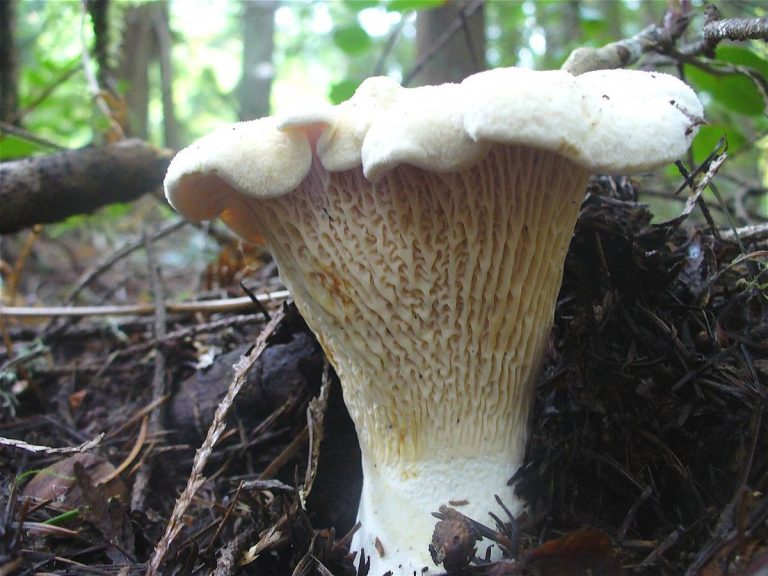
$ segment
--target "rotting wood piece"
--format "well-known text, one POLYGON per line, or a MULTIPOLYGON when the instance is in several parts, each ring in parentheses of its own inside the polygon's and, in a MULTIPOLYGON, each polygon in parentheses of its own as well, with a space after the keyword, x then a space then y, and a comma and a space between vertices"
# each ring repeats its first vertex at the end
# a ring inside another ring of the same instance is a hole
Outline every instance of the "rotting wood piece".
MULTIPOLYGON (((286 342, 276 343, 267 348, 246 377, 238 402, 240 412, 247 416, 249 422, 263 418, 288 400, 291 394, 301 393, 302 389, 319 386, 319 382, 312 383, 307 381, 315 374, 319 377, 322 364, 322 356, 316 343, 309 333, 303 331, 291 334, 286 342)), ((235 370, 234 365, 249 346, 242 346, 226 354, 219 356, 208 369, 198 371, 182 382, 170 405, 169 412, 172 427, 183 440, 190 441, 203 434, 226 390, 235 370)))
POLYGON ((160 150, 141 140, 132 139, 106 146, 85 148, 15 161, 0 164, 0 205, 4 206, 0 213, 0 234, 13 233, 36 224, 58 222, 72 215, 90 213, 108 204, 131 201, 160 186, 170 160, 170 151, 160 150))

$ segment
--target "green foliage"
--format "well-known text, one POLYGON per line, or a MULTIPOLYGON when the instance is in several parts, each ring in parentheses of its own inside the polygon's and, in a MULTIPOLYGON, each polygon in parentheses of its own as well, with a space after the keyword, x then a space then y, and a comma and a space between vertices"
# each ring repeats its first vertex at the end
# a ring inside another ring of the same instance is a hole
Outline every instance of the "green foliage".
POLYGON ((348 99, 352 96, 359 85, 359 83, 351 80, 343 80, 332 85, 329 94, 330 101, 334 104, 340 103, 348 99))
POLYGON ((52 238, 58 238, 70 232, 85 228, 93 228, 93 222, 95 217, 107 222, 112 221, 116 221, 122 218, 130 215, 134 207, 133 203, 113 203, 98 210, 96 217, 92 214, 80 214, 71 216, 60 222, 47 226, 47 234, 52 238))
MULTIPOLYGON (((94 117, 90 95, 81 69, 80 4, 75 0, 61 0, 57 2, 31 1, 18 3, 18 32, 20 51, 20 67, 19 94, 23 125, 30 132, 67 147, 77 147, 87 144, 93 136, 91 121, 94 117)), ((29 148, 29 153, 37 153, 43 150, 29 148)), ((86 42, 90 38, 86 29, 86 42)), ((18 152, 18 147, 11 145, 18 152)), ((4 149, 2 157, 6 158, 4 149)))
POLYGON ((370 37, 366 31, 359 25, 352 25, 335 29, 333 33, 333 41, 344 53, 351 55, 357 55, 366 52, 371 48, 372 42, 370 37))
POLYGON ((418 10, 424 10, 441 6, 447 0, 388 0, 385 4, 387 10, 392 11, 397 11, 402 12, 418 10))
POLYGON ((697 162, 704 160, 717 146, 721 138, 726 137, 728 144, 728 152, 732 154, 740 150, 748 142, 735 124, 721 123, 702 125, 692 145, 692 149, 694 158, 697 162))
MULTIPOLYGON (((336 104, 349 98, 363 79, 377 72, 401 79, 416 63, 416 12, 444 5, 446 0, 295 0, 279 4, 275 34, 273 102, 280 111, 290 107, 291 98, 326 98, 336 104)), ((21 109, 26 112, 22 123, 28 131, 69 148, 89 144, 105 127, 102 115, 94 107, 81 66, 82 32, 86 43, 91 43, 89 23, 81 30, 81 6, 79 0, 27 0, 19 3, 19 34, 21 65, 21 109)), ((519 65, 543 69, 559 67, 570 51, 579 46, 599 46, 636 33, 652 22, 661 22, 666 3, 619 0, 608 2, 548 2, 489 0, 485 6, 488 63, 490 67, 519 65)), ((216 12, 192 1, 171 3, 175 104, 183 143, 203 134, 224 122, 236 121, 238 105, 236 95, 242 52, 242 4, 235 0, 221 0, 224 9, 216 12)), ((729 140, 729 165, 752 180, 765 176, 765 151, 756 146, 768 131, 765 100, 753 79, 737 70, 750 70, 768 79, 768 51, 763 43, 721 43, 713 60, 702 58, 705 68, 686 64, 683 75, 705 101, 707 125, 702 126, 692 148, 693 161, 704 158, 724 134, 729 140)), ((4 136, 0 143, 0 161, 48 152, 45 146, 14 136, 4 136)), ((147 0, 112 3, 112 52, 117 52, 122 32, 120 25, 127 11, 147 0)), ((151 135, 159 138, 162 119, 159 90, 151 93, 150 114, 151 135)), ((699 31, 704 12, 697 5, 690 31, 693 38, 699 31)), ((722 17, 750 16, 730 9, 722 17)))
POLYGON ((0 137, 0 161, 5 161, 17 159, 41 153, 47 153, 51 152, 51 148, 40 143, 36 142, 10 134, 2 134, 0 137))
MULTIPOLYGON (((699 90, 706 92, 711 95, 713 99, 735 113, 753 116, 765 113, 766 103, 754 80, 737 69, 729 73, 721 73, 718 68, 706 70, 690 65, 686 65, 685 70, 687 79, 699 90)), ((743 47, 730 45, 722 45, 717 48, 716 62, 743 67, 757 75, 768 78, 768 62, 749 49, 743 47)))
POLYGON ((379 5, 379 0, 342 0, 346 8, 352 11, 358 11, 366 9, 375 7, 379 5))

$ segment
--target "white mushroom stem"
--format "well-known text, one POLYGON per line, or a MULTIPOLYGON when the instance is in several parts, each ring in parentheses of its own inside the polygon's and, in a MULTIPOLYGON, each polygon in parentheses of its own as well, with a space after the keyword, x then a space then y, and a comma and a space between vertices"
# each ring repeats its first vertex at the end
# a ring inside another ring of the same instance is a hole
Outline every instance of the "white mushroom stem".
POLYGON ((373 556, 374 575, 390 566, 409 574, 432 564, 427 550, 435 520, 430 516, 442 504, 466 502, 459 510, 487 522, 490 509, 498 512, 494 494, 517 510, 508 480, 522 462, 532 390, 549 331, 564 260, 588 176, 587 171, 555 153, 526 147, 495 145, 481 162, 460 172, 440 174, 402 165, 390 171, 375 185, 364 178, 359 168, 330 174, 316 163, 303 183, 293 192, 273 199, 240 199, 252 208, 248 215, 263 233, 302 315, 320 340, 342 382, 346 404, 355 423, 363 455, 364 489, 358 518, 363 526, 353 543, 373 556), (386 555, 378 559, 377 538, 386 555))

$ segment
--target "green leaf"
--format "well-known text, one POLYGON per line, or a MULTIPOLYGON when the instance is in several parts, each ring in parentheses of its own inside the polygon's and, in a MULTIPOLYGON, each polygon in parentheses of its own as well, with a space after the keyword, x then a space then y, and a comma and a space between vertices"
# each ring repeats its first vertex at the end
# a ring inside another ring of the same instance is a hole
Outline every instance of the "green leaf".
MULTIPOLYGON (((760 91, 752 79, 745 75, 713 75, 701 69, 686 64, 686 78, 698 89, 709 93, 713 99, 727 108, 737 113, 750 116, 761 115, 765 113, 766 103, 760 91)), ((728 46, 724 45, 717 48, 717 60, 725 63, 749 67, 764 77, 768 77, 768 62, 750 50, 736 46, 728 46)))
POLYGON ((358 87, 360 83, 350 80, 346 80, 333 84, 329 92, 329 98, 333 104, 338 104, 349 99, 358 87))
POLYGON ((362 27, 355 25, 335 29, 333 33, 333 42, 345 53, 354 55, 362 53, 368 50, 372 43, 369 36, 362 27))
POLYGON ((393 11, 401 12, 415 10, 422 10, 434 8, 442 6, 446 0, 389 0, 386 4, 386 10, 395 12, 393 11))
POLYGON ((745 48, 733 45, 719 45, 716 51, 716 56, 718 60, 737 65, 748 66, 754 69, 764 76, 768 76, 768 60, 762 58, 753 51, 745 48))
POLYGON ((737 130, 735 126, 730 124, 710 124, 700 127, 699 131, 692 144, 692 148, 695 162, 701 162, 711 153, 715 150, 719 141, 723 136, 727 137, 728 145, 728 152, 731 154, 744 146, 747 141, 743 134, 737 130))
POLYGON ((356 12, 361 11, 365 9, 375 7, 379 5, 379 0, 343 0, 344 5, 349 9, 356 12))
POLYGON ((21 138, 11 134, 3 134, 0 138, 0 161, 12 160, 29 156, 40 153, 51 153, 52 149, 26 139, 21 138))

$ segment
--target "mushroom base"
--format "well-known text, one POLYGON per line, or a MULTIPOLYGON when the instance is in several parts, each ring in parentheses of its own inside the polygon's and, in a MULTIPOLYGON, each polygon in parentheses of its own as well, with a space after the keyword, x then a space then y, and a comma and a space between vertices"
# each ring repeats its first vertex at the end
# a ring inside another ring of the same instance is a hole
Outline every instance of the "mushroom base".
MULTIPOLYGON (((394 576, 409 576, 442 573, 443 569, 435 566, 428 549, 437 519, 431 515, 443 505, 451 506, 463 514, 486 525, 493 526, 493 522, 488 513, 492 512, 504 520, 507 515, 494 499, 496 494, 515 517, 522 511, 523 504, 513 496, 513 487, 506 484, 516 471, 521 458, 495 456, 436 459, 385 466, 369 462, 363 462, 364 482, 357 519, 362 525, 353 538, 351 549, 357 551, 362 549, 371 561, 371 576, 379 576, 390 570, 394 576)), ((502 553, 492 541, 480 540, 477 544, 477 554, 483 558, 490 545, 492 559, 499 559, 502 553)))

